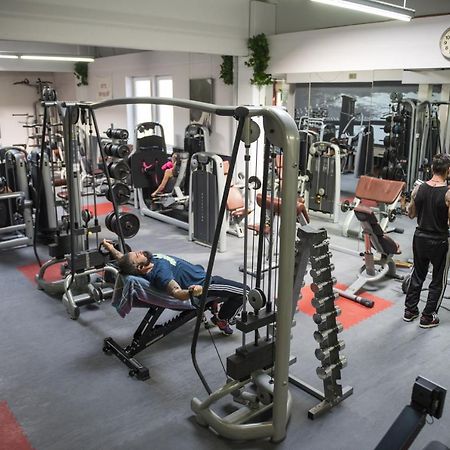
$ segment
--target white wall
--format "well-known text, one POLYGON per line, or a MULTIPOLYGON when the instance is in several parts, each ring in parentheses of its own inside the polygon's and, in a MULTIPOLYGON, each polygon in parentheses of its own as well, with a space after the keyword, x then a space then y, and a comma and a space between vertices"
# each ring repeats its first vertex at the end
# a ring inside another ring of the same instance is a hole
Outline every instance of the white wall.
MULTIPOLYGON (((1 131, 0 144, 3 146, 8 146, 16 144, 27 144, 27 132, 20 123, 25 121, 25 117, 13 117, 12 114, 35 114, 34 106, 39 97, 36 88, 24 85, 14 85, 13 83, 27 78, 31 83, 36 81, 38 77, 43 80, 55 82, 53 74, 45 73, 15 72, 0 72, 0 133, 1 131)), ((29 134, 33 134, 32 128, 29 134)))
POLYGON ((450 60, 445 59, 441 54, 439 48, 439 40, 443 32, 450 24, 450 15, 415 19, 408 23, 392 21, 388 22, 292 33, 274 36, 270 36, 270 45, 271 57, 270 69, 273 74, 290 74, 316 72, 357 71, 371 70, 410 69, 450 68, 450 60))
MULTIPOLYGON (((200 54, 171 52, 143 52, 139 53, 99 59, 89 65, 89 87, 77 89, 77 100, 98 101, 96 88, 98 79, 106 77, 112 79, 112 92, 113 98, 127 97, 127 81, 132 77, 159 76, 169 76, 173 77, 174 98, 189 99, 189 80, 197 78, 214 78, 214 103, 221 105, 233 105, 233 87, 227 86, 219 78, 221 60, 220 56, 200 54)), ((228 154, 232 149, 231 132, 234 119, 215 116, 213 120, 213 132, 211 136, 211 150, 217 153, 228 154)), ((95 111, 99 125, 100 131, 105 131, 113 122, 116 127, 128 127, 126 106, 117 106, 95 111)), ((175 146, 183 147, 184 131, 189 122, 189 111, 185 109, 175 108, 174 113, 175 137, 175 146)))

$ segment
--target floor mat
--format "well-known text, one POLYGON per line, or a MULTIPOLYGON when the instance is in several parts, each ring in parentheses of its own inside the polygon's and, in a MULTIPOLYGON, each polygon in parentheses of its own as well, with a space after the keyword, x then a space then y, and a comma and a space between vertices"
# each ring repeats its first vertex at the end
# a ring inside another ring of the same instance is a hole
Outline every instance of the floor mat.
MULTIPOLYGON (((38 273, 40 268, 38 263, 34 263, 32 264, 21 266, 16 267, 27 279, 33 283, 36 283, 35 277, 38 273)), ((59 280, 61 279, 61 270, 60 268, 62 263, 58 263, 48 267, 45 273, 45 281, 49 282, 59 280)))
MULTIPOLYGON (((373 308, 368 308, 350 300, 340 297, 334 303, 341 308, 341 314, 338 318, 338 320, 343 326, 345 330, 372 316, 392 306, 393 302, 384 299, 367 292, 363 292, 359 295, 374 301, 375 303, 373 308)), ((302 297, 298 303, 298 310, 308 315, 312 316, 316 311, 311 302, 314 295, 309 286, 309 285, 302 288, 302 297)), ((343 284, 337 284, 336 288, 344 290, 348 287, 343 284)))
MULTIPOLYGON (((113 211, 113 204, 110 202, 106 202, 102 203, 97 203, 96 207, 97 209, 97 216, 100 216, 105 215, 113 211)), ((94 211, 95 209, 94 204, 89 204, 83 209, 89 209, 92 214, 93 215, 94 215, 94 211)), ((131 211, 130 207, 122 206, 118 209, 123 212, 129 212, 131 211)))
POLYGON ((33 448, 27 438, 12 412, 8 406, 6 401, 0 401, 0 450, 32 450, 33 448))

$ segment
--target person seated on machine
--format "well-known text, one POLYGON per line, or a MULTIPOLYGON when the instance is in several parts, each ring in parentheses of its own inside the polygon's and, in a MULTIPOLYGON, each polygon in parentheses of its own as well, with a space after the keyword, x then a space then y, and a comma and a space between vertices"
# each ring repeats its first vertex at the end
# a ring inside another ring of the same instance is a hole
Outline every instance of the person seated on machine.
MULTIPOLYGON (((192 296, 197 297, 201 296, 206 276, 205 269, 200 265, 196 265, 177 257, 163 254, 153 254, 148 251, 134 251, 123 254, 114 247, 112 242, 103 239, 102 245, 116 260, 122 274, 141 276, 148 280, 154 288, 164 291, 176 299, 182 301, 188 301, 192 296)), ((244 284, 215 275, 211 279, 208 291, 208 296, 222 299, 222 304, 218 313, 211 318, 211 326, 216 326, 226 335, 234 334, 230 323, 242 307, 245 290, 244 284)))
POLYGON ((177 154, 173 153, 170 161, 166 162, 161 168, 164 172, 162 181, 157 188, 151 195, 152 199, 156 198, 160 194, 165 193, 169 191, 168 184, 170 180, 174 178, 175 174, 174 173, 175 168, 177 164, 177 154))

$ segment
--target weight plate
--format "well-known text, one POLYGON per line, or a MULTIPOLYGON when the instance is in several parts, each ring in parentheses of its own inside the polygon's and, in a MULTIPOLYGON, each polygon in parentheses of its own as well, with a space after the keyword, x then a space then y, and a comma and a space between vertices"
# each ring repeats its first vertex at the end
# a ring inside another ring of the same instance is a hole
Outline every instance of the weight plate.
MULTIPOLYGON (((120 225, 122 229, 124 239, 128 239, 134 237, 138 233, 140 226, 140 222, 139 218, 135 214, 129 213, 120 213, 119 216, 120 225)), ((114 224, 112 224, 113 228, 117 229, 116 234, 117 234, 118 229, 115 224, 117 222, 114 220, 114 224)))
POLYGON ((116 200, 117 204, 122 205, 126 204, 129 200, 131 196, 131 191, 129 187, 125 184, 120 182, 115 182, 111 187, 111 189, 106 190, 106 197, 108 201, 113 202, 113 198, 116 200))

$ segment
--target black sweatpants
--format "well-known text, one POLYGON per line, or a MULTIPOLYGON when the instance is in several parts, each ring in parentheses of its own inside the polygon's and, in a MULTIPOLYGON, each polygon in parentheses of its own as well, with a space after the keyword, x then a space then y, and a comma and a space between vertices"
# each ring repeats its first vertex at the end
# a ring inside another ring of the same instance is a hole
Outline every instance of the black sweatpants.
POLYGON ((224 300, 219 312, 219 318, 228 320, 234 317, 243 304, 244 284, 218 276, 212 276, 208 292, 208 297, 218 297, 224 300))
POLYGON ((446 286, 448 269, 447 262, 448 240, 444 239, 437 240, 415 235, 413 239, 413 246, 414 266, 408 291, 406 295, 405 304, 405 308, 412 312, 417 312, 423 284, 427 275, 430 262, 433 266, 432 279, 429 288, 427 302, 422 314, 430 316, 434 313, 437 313, 441 304, 446 286))

